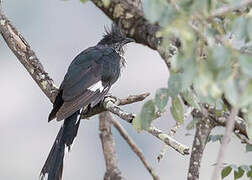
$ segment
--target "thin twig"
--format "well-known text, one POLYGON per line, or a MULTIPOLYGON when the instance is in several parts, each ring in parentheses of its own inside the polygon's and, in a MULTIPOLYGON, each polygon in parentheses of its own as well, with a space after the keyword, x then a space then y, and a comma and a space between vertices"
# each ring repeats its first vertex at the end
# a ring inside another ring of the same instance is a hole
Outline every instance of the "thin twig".
MULTIPOLYGON (((157 158, 158 162, 160 162, 163 157, 167 151, 168 151, 169 147, 168 145, 164 144, 157 158)), ((181 124, 177 122, 176 123, 171 129, 168 135, 172 137, 173 137, 179 128, 180 128, 181 124)), ((191 113, 193 109, 192 107, 188 107, 188 108, 184 115, 184 119, 186 120, 188 118, 191 113)))
POLYGON ((186 146, 180 143, 174 139, 170 136, 164 133, 160 130, 153 126, 151 126, 148 131, 151 134, 159 139, 178 152, 183 155, 188 155, 189 153, 189 147, 186 146))
POLYGON ((133 103, 140 101, 142 101, 151 94, 147 92, 147 93, 140 94, 138 95, 131 95, 124 99, 119 99, 119 103, 118 104, 119 106, 124 105, 130 104, 133 103))
POLYGON ((139 158, 146 168, 153 178, 155 180, 159 180, 159 178, 155 173, 154 171, 148 163, 145 158, 142 152, 137 145, 133 140, 127 133, 124 129, 119 122, 118 122, 113 118, 112 117, 112 122, 115 128, 118 130, 121 135, 131 148, 134 153, 135 151, 135 153, 139 158))
POLYGON ((235 117, 237 116, 239 109, 237 107, 233 107, 230 114, 229 119, 228 117, 226 128, 224 137, 218 154, 217 161, 217 165, 216 165, 213 173, 212 176, 211 180, 215 180, 218 179, 219 174, 223 160, 224 160, 225 152, 227 148, 228 144, 230 140, 231 134, 233 132, 235 121, 235 117))
POLYGON ((105 109, 115 114, 121 118, 125 120, 130 123, 131 123, 135 116, 136 115, 132 113, 128 113, 120 108, 120 107, 115 104, 116 103, 112 101, 115 99, 111 99, 107 98, 103 101, 104 107, 105 109))
POLYGON ((99 123, 100 137, 102 145, 104 157, 106 165, 106 172, 104 176, 104 180, 122 180, 123 178, 117 164, 117 158, 115 148, 115 144, 111 129, 111 123, 112 117, 110 113, 106 111, 106 112, 101 113, 99 116, 99 123))

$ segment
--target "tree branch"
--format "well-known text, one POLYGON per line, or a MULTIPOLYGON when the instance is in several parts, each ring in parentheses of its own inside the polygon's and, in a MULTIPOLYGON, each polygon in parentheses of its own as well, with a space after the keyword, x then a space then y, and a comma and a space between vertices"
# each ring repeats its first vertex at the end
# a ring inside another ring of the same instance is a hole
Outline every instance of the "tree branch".
POLYGON ((1 10, 0 13, 0 32, 9 47, 23 65, 40 88, 46 95, 50 100, 52 102, 53 102, 57 93, 57 89, 53 81, 49 76, 47 72, 44 69, 33 50, 32 50, 30 46, 25 40, 23 37, 16 29, 2 12, 1 10))
POLYGON ((198 180, 199 178, 200 169, 201 161, 203 154, 207 141, 209 135, 213 127, 214 127, 210 120, 206 118, 202 118, 197 122, 196 126, 196 130, 193 143, 191 155, 190 160, 188 173, 187 180, 198 180))
POLYGON ((106 172, 104 176, 104 180, 122 180, 123 178, 121 174, 121 172, 117 166, 117 158, 115 148, 115 144, 113 136, 111 130, 111 125, 112 117, 110 113, 106 111, 106 112, 101 113, 99 116, 99 123, 100 137, 102 145, 104 157, 106 165, 106 172))
MULTIPOLYGON (((165 144, 164 145, 161 150, 157 158, 158 162, 160 162, 163 157, 168 150, 169 146, 165 144)), ((181 126, 181 124, 177 122, 176 123, 172 128, 171 128, 169 133, 168 135, 172 137, 174 136, 177 131, 181 126)), ((184 120, 188 120, 187 119, 191 113, 193 109, 192 107, 188 107, 188 108, 184 115, 184 120)))
POLYGON ((189 147, 186 146, 180 143, 174 139, 170 136, 164 133, 160 130, 153 126, 148 130, 148 132, 162 141, 166 144, 171 147, 178 152, 183 155, 188 155, 189 153, 189 147))
POLYGON ((120 124, 120 123, 115 120, 112 117, 112 122, 115 128, 118 130, 121 135, 131 148, 133 152, 137 155, 148 171, 152 176, 153 178, 153 180, 159 180, 159 178, 155 173, 153 169, 151 167, 147 162, 142 152, 133 140, 127 133, 124 129, 120 124))
POLYGON ((235 121, 235 117, 237 116, 239 109, 237 107, 233 107, 232 109, 229 117, 226 124, 226 129, 224 137, 218 154, 217 161, 217 165, 216 165, 211 179, 214 180, 218 179, 219 174, 224 157, 225 153, 227 147, 231 137, 231 133, 233 132, 235 121))
MULTIPOLYGON (((87 118, 95 114, 100 113, 106 110, 108 110, 113 113, 120 117, 122 119, 129 123, 131 123, 135 116, 135 114, 126 112, 123 110, 118 106, 116 105, 120 104, 120 99, 117 98, 112 96, 108 96, 104 98, 104 100, 95 107, 89 110, 88 108, 82 115, 82 118, 87 118)), ((185 155, 189 154, 189 148, 186 146, 180 143, 174 139, 170 136, 164 133, 160 130, 153 126, 147 131, 147 132, 156 137, 167 145, 171 147, 183 155, 185 155)), ((133 103, 135 102, 131 99, 125 104, 129 103, 133 103)), ((141 95, 143 99, 146 97, 146 93, 145 94, 139 95, 140 97, 141 95)), ((136 101, 139 100, 139 96, 138 98, 136 94, 134 96, 136 101)), ((124 99, 123 102, 126 102, 126 99, 124 99)))
POLYGON ((158 44, 159 46, 160 41, 161 40, 156 37, 156 33, 160 28, 160 26, 151 24, 144 18, 143 13, 143 12, 138 10, 140 9, 138 8, 133 5, 131 0, 110 0, 110 3, 107 5, 105 1, 99 0, 92 0, 93 3, 99 8, 111 19, 117 24, 119 24, 126 35, 132 38, 134 38, 137 43, 140 43, 146 45, 155 50, 157 50, 158 44))
POLYGON ((161 56, 168 67, 170 67, 170 58, 173 54, 174 50, 175 49, 171 46, 180 47, 180 42, 178 38, 174 38, 173 43, 170 47, 165 47, 161 46, 162 39, 156 36, 156 33, 162 28, 157 24, 152 24, 148 22, 145 18, 142 11, 132 3, 132 0, 110 0, 109 4, 102 0, 92 0, 93 3, 100 9, 114 22, 120 26, 127 36, 133 38, 136 42, 147 46, 153 49, 158 51, 161 56))

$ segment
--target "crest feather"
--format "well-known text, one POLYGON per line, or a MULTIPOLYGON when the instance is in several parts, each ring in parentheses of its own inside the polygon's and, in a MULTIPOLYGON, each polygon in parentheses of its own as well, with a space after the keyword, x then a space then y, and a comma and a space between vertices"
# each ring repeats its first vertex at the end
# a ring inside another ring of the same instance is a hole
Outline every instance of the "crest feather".
POLYGON ((104 27, 105 31, 105 35, 104 33, 103 38, 98 44, 113 44, 113 43, 122 41, 126 37, 119 27, 114 23, 111 26, 111 28, 109 28, 106 26, 104 27))

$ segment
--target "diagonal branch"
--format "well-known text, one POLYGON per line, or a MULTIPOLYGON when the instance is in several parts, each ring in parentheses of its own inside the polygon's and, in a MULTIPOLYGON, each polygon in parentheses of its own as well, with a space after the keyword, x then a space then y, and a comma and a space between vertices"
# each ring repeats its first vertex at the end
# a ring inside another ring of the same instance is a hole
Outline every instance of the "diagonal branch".
POLYGON ((159 180, 159 178, 155 173, 154 171, 148 163, 145 158, 142 152, 133 140, 127 133, 121 125, 120 123, 113 119, 112 118, 112 122, 114 126, 119 132, 121 135, 131 148, 134 153, 135 151, 135 153, 139 158, 151 175, 152 175, 153 179, 154 180, 159 180))
POLYGON ((115 148, 115 144, 111 129, 111 125, 112 117, 110 113, 106 111, 106 112, 101 113, 99 116, 99 123, 100 137, 102 145, 104 157, 106 165, 106 172, 104 178, 104 180, 122 180, 123 178, 117 164, 117 158, 115 148))
POLYGON ((0 12, 0 32, 9 47, 26 69, 37 84, 50 100, 52 103, 54 100, 55 96, 57 92, 57 89, 52 80, 44 69, 33 50, 31 48, 29 44, 27 43, 23 37, 10 22, 5 15, 4 16, 1 10, 0 12))
MULTIPOLYGON (((122 119, 129 123, 131 123, 135 116, 135 114, 131 113, 129 113, 123 110, 118 106, 116 105, 120 104, 120 99, 117 98, 112 96, 107 96, 103 101, 102 103, 101 103, 96 107, 90 110, 85 111, 83 115, 82 113, 82 118, 86 118, 90 116, 87 116, 91 114, 93 115, 97 113, 98 112, 102 112, 106 110, 108 110, 113 113, 117 115, 122 119)), ((178 152, 183 155, 188 155, 189 153, 189 147, 186 146, 175 140, 175 139, 168 135, 164 133, 156 127, 152 126, 147 132, 152 135, 154 136, 163 142, 167 145, 171 147, 178 152)), ((134 101, 131 101, 131 103, 134 103, 134 101)), ((137 95, 133 95, 136 97, 137 97, 137 95)), ((137 100, 138 100, 138 98, 134 98, 137 100)), ((146 94, 142 94, 142 96, 144 95, 146 94)), ((130 102, 129 100, 128 103, 130 102)))
POLYGON ((233 107, 230 114, 229 118, 227 119, 226 128, 225 134, 219 151, 217 159, 217 165, 216 165, 211 179, 214 180, 218 179, 219 174, 224 157, 226 149, 230 140, 232 131, 233 131, 235 122, 235 117, 237 116, 239 109, 237 107, 233 107))

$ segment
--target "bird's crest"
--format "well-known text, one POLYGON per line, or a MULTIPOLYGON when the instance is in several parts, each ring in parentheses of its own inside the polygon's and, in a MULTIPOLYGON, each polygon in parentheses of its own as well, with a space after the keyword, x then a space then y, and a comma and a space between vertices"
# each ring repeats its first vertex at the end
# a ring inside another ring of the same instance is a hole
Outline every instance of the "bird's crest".
POLYGON ((123 42, 123 41, 126 37, 124 33, 122 31, 117 25, 113 23, 111 26, 111 28, 105 27, 105 35, 104 33, 103 38, 98 44, 106 45, 104 44, 110 45, 116 43, 118 43, 123 42))

